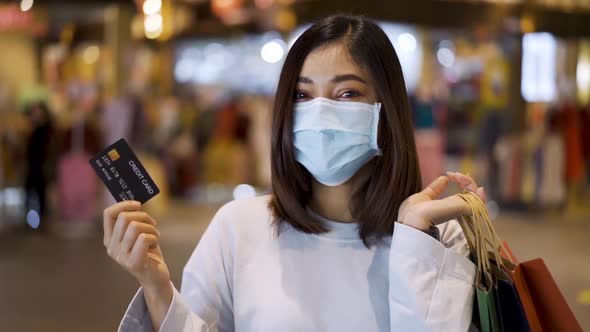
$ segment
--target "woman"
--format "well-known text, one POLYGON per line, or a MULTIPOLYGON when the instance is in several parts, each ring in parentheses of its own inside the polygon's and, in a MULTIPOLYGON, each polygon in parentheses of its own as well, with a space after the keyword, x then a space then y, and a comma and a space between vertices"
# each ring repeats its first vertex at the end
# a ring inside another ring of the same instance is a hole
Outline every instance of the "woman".
POLYGON ((280 78, 274 109, 272 140, 272 196, 233 201, 220 209, 200 241, 184 270, 180 294, 171 283, 169 273, 158 245, 159 234, 151 217, 140 210, 140 203, 127 201, 107 208, 104 215, 105 243, 109 254, 136 278, 142 287, 132 302, 121 324, 122 331, 323 331, 466 331, 471 321, 475 267, 466 257, 465 241, 457 221, 445 222, 470 211, 459 197, 436 199, 451 180, 484 196, 484 192, 469 177, 455 173, 439 178, 422 191, 405 86, 399 61, 389 39, 376 24, 361 17, 333 16, 320 21, 308 29, 295 43, 287 56, 280 78))

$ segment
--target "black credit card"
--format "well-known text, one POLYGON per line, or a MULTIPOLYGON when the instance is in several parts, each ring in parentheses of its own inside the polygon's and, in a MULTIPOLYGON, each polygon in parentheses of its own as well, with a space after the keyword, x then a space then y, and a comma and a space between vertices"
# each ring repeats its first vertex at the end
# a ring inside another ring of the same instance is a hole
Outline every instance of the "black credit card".
POLYGON ((122 138, 88 161, 94 169, 98 176, 104 183, 115 199, 119 202, 126 200, 136 200, 143 204, 158 194, 160 190, 150 176, 135 154, 124 139, 122 138))

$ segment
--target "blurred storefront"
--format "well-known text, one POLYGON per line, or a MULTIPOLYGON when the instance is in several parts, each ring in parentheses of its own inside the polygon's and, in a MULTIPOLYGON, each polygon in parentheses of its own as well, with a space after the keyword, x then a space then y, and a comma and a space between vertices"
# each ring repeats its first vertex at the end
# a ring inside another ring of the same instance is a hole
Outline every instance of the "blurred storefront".
POLYGON ((11 223, 22 224, 41 198, 28 196, 25 190, 27 143, 35 127, 26 108, 40 101, 48 105, 53 127, 47 158, 48 205, 58 221, 90 225, 104 205, 112 201, 86 164, 91 155, 123 136, 127 139, 163 191, 149 206, 155 214, 164 211, 171 198, 216 202, 270 190, 270 126, 272 97, 285 53, 313 18, 338 11, 364 13, 379 20, 399 54, 413 108, 417 142, 424 184, 447 170, 469 173, 486 186, 493 208, 528 210, 547 209, 578 214, 590 189, 590 29, 585 22, 590 19, 590 8, 583 2, 531 1, 467 1, 363 2, 362 7, 354 1, 339 2, 280 0, 171 1, 165 0, 94 2, 51 1, 39 4, 24 0, 17 4, 0 4, 0 47, 6 51, 0 54, 0 229, 11 223))

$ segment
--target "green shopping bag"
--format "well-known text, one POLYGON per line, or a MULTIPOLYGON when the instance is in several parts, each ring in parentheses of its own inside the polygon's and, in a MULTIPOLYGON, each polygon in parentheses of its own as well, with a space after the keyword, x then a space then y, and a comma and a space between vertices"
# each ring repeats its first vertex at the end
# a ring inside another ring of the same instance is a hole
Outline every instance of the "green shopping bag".
MULTIPOLYGON (((492 275, 486 271, 478 271, 476 278, 476 300, 475 304, 479 315, 480 331, 483 332, 501 332, 497 304, 497 298, 496 289, 492 275)), ((476 262, 477 258, 473 260, 476 262)))
POLYGON ((495 231, 492 225, 483 202, 474 193, 467 193, 460 196, 471 206, 473 216, 458 218, 471 253, 471 259, 477 266, 477 272, 475 289, 476 297, 473 322, 483 332, 530 332, 531 328, 518 291, 510 271, 514 271, 516 267, 513 262, 502 257, 501 252, 507 252, 506 247, 495 231))
MULTIPOLYGON (((503 271, 503 260, 500 255, 501 242, 497 234, 490 223, 485 206, 476 210, 474 208, 472 218, 466 217, 459 218, 459 223, 462 228, 464 234, 470 251, 472 260, 476 264, 477 269, 475 289, 476 299, 475 303, 479 317, 479 326, 481 332, 502 332, 500 316, 498 305, 500 302, 498 298, 498 280, 510 281, 508 276, 503 271)), ((466 193, 461 197, 471 204, 474 204, 473 199, 480 203, 482 201, 474 194, 470 193, 466 193)))

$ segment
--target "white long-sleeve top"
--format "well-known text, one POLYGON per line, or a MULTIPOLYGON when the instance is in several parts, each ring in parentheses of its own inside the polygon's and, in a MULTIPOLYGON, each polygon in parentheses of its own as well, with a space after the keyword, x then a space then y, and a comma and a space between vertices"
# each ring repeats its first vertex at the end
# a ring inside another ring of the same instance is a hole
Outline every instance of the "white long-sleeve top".
MULTIPOLYGON (((399 223, 395 224, 393 236, 385 239, 379 244, 367 249, 359 237, 356 224, 332 222, 310 212, 317 221, 327 224, 331 231, 321 235, 304 234, 286 225, 278 235, 268 208, 269 196, 238 200, 228 203, 219 210, 201 239, 184 269, 180 293, 175 288, 172 303, 159 331, 189 332, 238 331, 339 331, 467 331, 471 322, 474 292, 475 266, 467 257, 466 243, 460 227, 455 220, 439 226, 441 242, 420 231, 399 223)), ((122 332, 153 330, 141 288, 132 301, 119 327, 122 332)))

